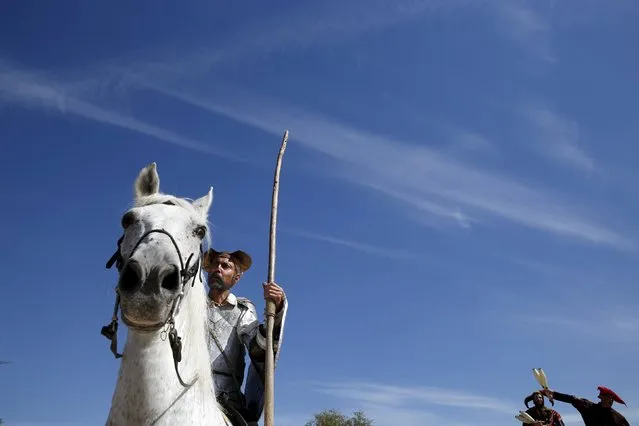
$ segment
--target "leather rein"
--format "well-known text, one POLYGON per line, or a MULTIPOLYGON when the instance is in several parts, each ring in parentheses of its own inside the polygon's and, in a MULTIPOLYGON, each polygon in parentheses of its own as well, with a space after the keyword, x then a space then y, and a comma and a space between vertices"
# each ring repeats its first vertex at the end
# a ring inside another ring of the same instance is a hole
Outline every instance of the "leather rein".
MULTIPOLYGON (((200 274, 202 255, 202 245, 200 245, 200 253, 196 261, 191 265, 193 253, 189 256, 185 265, 179 248, 173 236, 167 231, 163 229, 152 229, 141 236, 128 257, 132 257, 142 240, 152 233, 161 233, 168 236, 176 249, 180 262, 181 289, 173 301, 169 316, 164 321, 148 326, 142 326, 131 323, 122 314, 122 321, 130 328, 142 331, 155 331, 167 327, 161 334, 162 341, 166 338, 168 328, 168 336, 173 358, 175 370, 180 384, 185 387, 191 387, 197 380, 197 376, 189 383, 185 383, 180 376, 178 365, 182 358, 182 341, 175 327, 175 316, 178 312, 184 296, 184 291, 187 283, 191 279, 191 287, 194 286, 196 276, 200 275, 200 283, 202 279, 200 274)), ((116 286, 116 299, 111 323, 101 328, 101 334, 111 341, 110 348, 116 359, 123 357, 117 350, 118 311, 120 307, 120 295, 116 286)), ((124 263, 121 248, 121 244, 124 238, 124 234, 117 242, 118 249, 106 263, 106 268, 110 270, 114 263, 120 274, 124 263)))

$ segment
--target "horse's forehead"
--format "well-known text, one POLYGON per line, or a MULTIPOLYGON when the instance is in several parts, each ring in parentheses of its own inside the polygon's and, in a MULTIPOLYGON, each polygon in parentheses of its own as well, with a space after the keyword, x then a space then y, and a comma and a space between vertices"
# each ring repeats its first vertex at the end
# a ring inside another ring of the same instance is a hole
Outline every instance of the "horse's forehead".
POLYGON ((200 215, 192 208, 185 207, 180 205, 168 205, 160 203, 152 203, 136 207, 136 208, 141 214, 141 221, 148 222, 155 224, 150 226, 157 226, 161 223, 167 224, 161 226, 168 226, 169 224, 178 227, 191 223, 201 221, 200 215))
POLYGON ((162 194, 160 195, 154 195, 140 198, 135 201, 135 206, 140 208, 158 205, 181 208, 185 210, 190 213, 196 213, 196 210, 192 203, 186 199, 179 198, 171 195, 162 194))
POLYGON ((187 218, 196 216, 196 212, 192 209, 179 205, 151 204, 144 207, 143 208, 151 218, 161 218, 166 217, 175 218, 180 217, 187 218))

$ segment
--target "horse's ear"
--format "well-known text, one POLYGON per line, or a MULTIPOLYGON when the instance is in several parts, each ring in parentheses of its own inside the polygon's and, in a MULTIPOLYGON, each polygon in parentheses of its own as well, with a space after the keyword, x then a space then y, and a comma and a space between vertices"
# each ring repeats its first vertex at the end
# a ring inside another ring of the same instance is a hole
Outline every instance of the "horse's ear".
POLYGON ((142 197, 155 194, 159 192, 160 181, 155 162, 153 162, 141 170, 135 182, 134 189, 134 194, 136 199, 142 197))
POLYGON ((204 196, 198 199, 193 202, 193 206, 203 215, 207 214, 212 204, 213 198, 213 187, 210 187, 208 193, 204 196))

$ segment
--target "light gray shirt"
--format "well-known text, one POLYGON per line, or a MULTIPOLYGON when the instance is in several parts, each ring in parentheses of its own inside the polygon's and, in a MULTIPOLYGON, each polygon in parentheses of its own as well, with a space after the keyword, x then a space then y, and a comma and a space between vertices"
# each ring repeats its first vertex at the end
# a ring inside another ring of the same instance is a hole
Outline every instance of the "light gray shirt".
MULTIPOLYGON (((257 336, 256 342, 261 348, 265 349, 265 339, 259 331, 260 322, 254 304, 246 298, 239 298, 230 292, 228 298, 219 306, 209 300, 208 318, 209 332, 214 335, 223 351, 222 354, 212 335, 209 350, 215 387, 217 392, 230 392, 241 391, 244 378, 246 364, 245 360, 247 351, 252 340, 257 336)), ((283 317, 286 311, 287 301, 285 300, 285 306, 275 317, 275 327, 281 325, 283 317)))

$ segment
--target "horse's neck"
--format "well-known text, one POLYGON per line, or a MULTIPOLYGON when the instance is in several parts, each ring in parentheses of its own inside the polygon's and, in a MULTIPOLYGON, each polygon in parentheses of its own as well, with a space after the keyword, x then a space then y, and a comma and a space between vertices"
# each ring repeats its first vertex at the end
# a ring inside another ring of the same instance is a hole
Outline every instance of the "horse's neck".
POLYGON ((181 385, 176 374, 171 348, 167 336, 163 340, 159 333, 139 333, 129 329, 126 345, 124 349, 117 385, 113 397, 111 410, 107 424, 112 425, 139 424, 170 425, 183 424, 215 426, 224 425, 218 404, 216 402, 211 374, 205 329, 206 313, 198 303, 204 303, 196 297, 187 297, 181 308, 181 312, 176 318, 176 328, 182 340, 182 360, 178 365, 180 374, 184 382, 189 383, 197 376, 197 380, 191 388, 186 388, 181 385))

